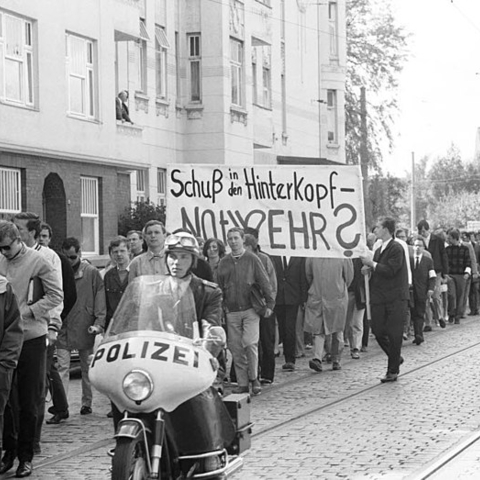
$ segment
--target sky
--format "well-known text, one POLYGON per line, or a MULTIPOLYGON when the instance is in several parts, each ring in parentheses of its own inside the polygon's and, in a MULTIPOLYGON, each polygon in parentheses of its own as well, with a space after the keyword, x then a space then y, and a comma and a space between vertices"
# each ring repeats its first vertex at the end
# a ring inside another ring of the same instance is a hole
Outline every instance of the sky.
POLYGON ((385 155, 383 166, 386 171, 399 177, 411 172, 412 152, 417 160, 425 156, 432 158, 443 155, 453 142, 459 148, 464 161, 470 161, 474 158, 476 133, 480 122, 480 0, 391 0, 399 24, 404 26, 411 35, 409 42, 410 57, 401 75, 398 96, 400 111, 395 126, 395 147, 392 153, 385 155))

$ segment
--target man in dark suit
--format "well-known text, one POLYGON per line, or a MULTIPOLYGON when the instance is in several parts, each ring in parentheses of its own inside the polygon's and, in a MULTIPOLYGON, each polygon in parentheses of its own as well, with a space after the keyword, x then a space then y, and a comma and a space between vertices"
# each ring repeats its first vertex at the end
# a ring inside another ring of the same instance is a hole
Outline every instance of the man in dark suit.
MULTIPOLYGON (((425 240, 425 244, 426 248, 431 255, 433 260, 434 267, 436 274, 436 282, 433 297, 433 301, 435 320, 439 322, 440 326, 444 329, 446 324, 444 318, 446 314, 443 310, 443 305, 441 291, 441 285, 442 281, 449 272, 448 260, 445 248, 445 243, 443 239, 434 234, 430 233, 430 228, 428 222, 423 218, 417 225, 418 234, 422 236, 425 240)), ((424 331, 431 331, 431 326, 427 325, 424 331)))
POLYGON ((393 239, 395 228, 395 219, 388 217, 382 217, 377 223, 375 230, 376 237, 382 241, 382 245, 374 253, 372 258, 371 252, 367 252, 361 258, 364 265, 362 272, 370 275, 370 297, 372 324, 372 329, 377 341, 388 357, 388 367, 386 376, 381 379, 382 383, 397 381, 400 365, 403 361, 401 350, 403 335, 403 326, 406 313, 409 295, 407 263, 403 247, 393 239))
POLYGON ((419 345, 424 342, 423 333, 423 327, 427 301, 431 300, 434 292, 436 275, 433 263, 431 256, 424 252, 425 244, 424 238, 419 235, 414 241, 412 254, 410 256, 410 260, 413 282, 413 304, 410 305, 411 317, 413 322, 415 339, 412 343, 419 345))
POLYGON ((306 300, 307 296, 307 286, 305 274, 305 258, 295 257, 270 256, 275 268, 277 280, 277 292, 275 306, 274 310, 278 321, 280 339, 283 344, 283 348, 285 359, 285 363, 282 368, 287 371, 291 371, 295 369, 295 354, 296 324, 298 309, 306 300))

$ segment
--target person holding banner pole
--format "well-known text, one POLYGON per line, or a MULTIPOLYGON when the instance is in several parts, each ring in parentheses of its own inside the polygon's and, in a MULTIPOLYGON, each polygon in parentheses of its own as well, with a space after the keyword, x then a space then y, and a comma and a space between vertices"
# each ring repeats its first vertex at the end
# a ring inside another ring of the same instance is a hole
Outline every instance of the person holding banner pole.
POLYGON ((388 366, 386 375, 381 379, 382 383, 397 381, 400 366, 403 361, 401 354, 404 321, 408 304, 409 290, 407 264, 403 247, 394 239, 395 227, 395 220, 390 217, 382 217, 377 223, 375 230, 376 237, 382 242, 381 247, 376 249, 375 253, 368 251, 360 256, 364 265, 361 270, 366 275, 370 275, 370 281, 372 329, 378 343, 387 355, 388 359, 388 366))

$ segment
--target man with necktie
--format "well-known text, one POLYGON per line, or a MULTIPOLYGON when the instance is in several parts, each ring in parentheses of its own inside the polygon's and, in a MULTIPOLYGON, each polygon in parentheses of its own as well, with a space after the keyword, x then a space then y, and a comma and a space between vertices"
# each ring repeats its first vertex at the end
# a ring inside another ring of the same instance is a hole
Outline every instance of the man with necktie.
POLYGON ((395 230, 395 220, 390 217, 382 217, 377 223, 374 233, 381 242, 381 246, 375 250, 374 255, 369 251, 360 257, 364 265, 362 272, 366 275, 370 275, 370 279, 372 330, 378 343, 388 357, 387 375, 381 379, 382 383, 397 381, 400 365, 403 361, 401 350, 403 335, 403 327, 409 296, 408 273, 404 249, 393 237, 395 230))
POLYGON ((296 325, 298 310, 305 303, 307 296, 307 284, 305 274, 305 258, 298 257, 276 256, 270 256, 275 268, 277 280, 277 292, 274 310, 277 318, 280 340, 283 345, 283 350, 285 358, 285 363, 282 367, 283 370, 292 371, 295 369, 295 355, 296 325))
POLYGON ((414 338, 413 343, 419 345, 424 342, 423 331, 424 320, 427 303, 432 300, 435 287, 436 275, 432 258, 425 250, 425 241, 422 236, 418 236, 414 241, 413 248, 413 253, 410 257, 410 262, 412 271, 413 285, 413 304, 410 305, 411 316, 414 329, 414 338))

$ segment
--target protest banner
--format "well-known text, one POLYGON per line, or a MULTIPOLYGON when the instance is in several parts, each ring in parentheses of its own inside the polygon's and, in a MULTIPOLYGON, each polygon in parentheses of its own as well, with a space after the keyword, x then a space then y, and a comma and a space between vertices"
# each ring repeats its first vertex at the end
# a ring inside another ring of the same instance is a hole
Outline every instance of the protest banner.
POLYGON ((259 230, 259 245, 267 254, 334 258, 357 257, 365 249, 365 226, 361 174, 359 166, 329 165, 306 166, 252 165, 248 166, 186 165, 168 165, 167 180, 167 230, 172 231, 178 228, 184 228, 205 239, 214 237, 226 242, 227 231, 232 227, 253 228, 259 230))

